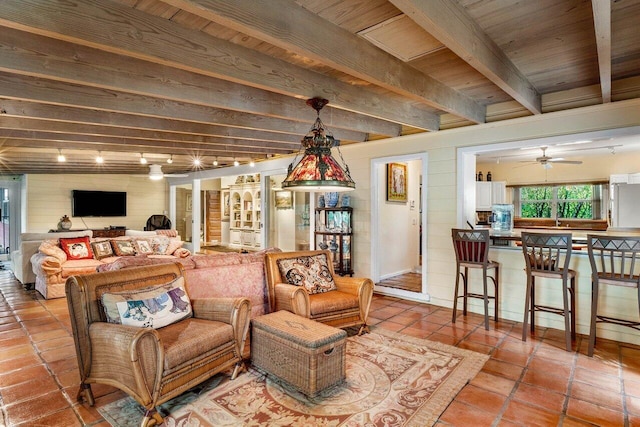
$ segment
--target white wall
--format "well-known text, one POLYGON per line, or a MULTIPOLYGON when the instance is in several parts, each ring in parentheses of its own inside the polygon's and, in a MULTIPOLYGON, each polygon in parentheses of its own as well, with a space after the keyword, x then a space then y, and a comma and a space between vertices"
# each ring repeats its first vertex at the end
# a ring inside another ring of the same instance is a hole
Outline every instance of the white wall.
POLYGON ((46 232, 57 227, 57 223, 63 215, 68 215, 73 223, 72 229, 101 228, 113 225, 142 230, 149 216, 156 214, 161 214, 168 209, 168 191, 165 180, 153 181, 144 176, 117 175, 79 174, 28 174, 25 179, 26 185, 27 206, 26 225, 23 229, 28 232, 46 232), (71 210, 72 202, 71 195, 73 189, 84 190, 115 191, 125 191, 127 195, 127 217, 93 217, 81 218, 71 217, 71 210))

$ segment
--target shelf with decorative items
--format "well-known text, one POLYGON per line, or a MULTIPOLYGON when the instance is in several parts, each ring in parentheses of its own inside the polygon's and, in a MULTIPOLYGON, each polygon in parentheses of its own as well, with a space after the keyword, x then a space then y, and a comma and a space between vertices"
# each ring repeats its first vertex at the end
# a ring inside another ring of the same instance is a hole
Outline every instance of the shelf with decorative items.
POLYGON ((230 214, 231 220, 229 233, 230 237, 229 242, 231 246, 242 249, 254 249, 261 248, 262 244, 261 239, 259 234, 261 229, 260 223, 261 217, 260 180, 252 175, 244 177, 230 186, 230 214))
POLYGON ((315 219, 314 244, 316 249, 324 250, 330 249, 335 273, 342 276, 347 275, 353 276, 352 248, 353 242, 352 220, 353 208, 345 206, 343 207, 319 207, 315 209, 315 219))

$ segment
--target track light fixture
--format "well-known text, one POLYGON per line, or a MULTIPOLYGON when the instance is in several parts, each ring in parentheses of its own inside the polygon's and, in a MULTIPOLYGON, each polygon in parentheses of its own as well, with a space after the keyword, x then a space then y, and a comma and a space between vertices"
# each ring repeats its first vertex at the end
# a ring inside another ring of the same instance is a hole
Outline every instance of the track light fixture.
POLYGON ((240 165, 239 161, 234 158, 234 162, 233 163, 235 167, 238 167, 240 165))
POLYGON ((172 164, 173 162, 173 155, 171 154, 169 158, 166 161, 167 164, 172 164))
POLYGON ((62 154, 61 149, 58 149, 58 153, 59 153, 57 157, 57 161, 60 162, 64 162, 66 161, 66 157, 62 154))
POLYGON ((102 155, 101 156, 101 151, 98 151, 98 154, 95 160, 97 164, 102 164, 104 163, 104 159, 102 155))
POLYGON ((144 157, 143 153, 140 153, 140 164, 144 164, 143 165, 147 164, 147 159, 144 157))
POLYGON ((215 157, 213 162, 213 166, 215 167, 219 165, 219 163, 217 157, 215 157))
POLYGON ((201 161, 199 158, 195 158, 193 161, 193 165, 198 167, 199 166, 200 166, 202 162, 201 161))

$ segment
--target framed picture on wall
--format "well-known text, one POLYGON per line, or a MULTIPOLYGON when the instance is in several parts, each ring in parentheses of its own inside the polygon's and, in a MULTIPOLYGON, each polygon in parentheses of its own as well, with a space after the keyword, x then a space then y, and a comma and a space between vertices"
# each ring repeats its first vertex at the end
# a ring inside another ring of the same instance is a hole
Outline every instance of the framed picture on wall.
POLYGON ((406 203, 407 201, 407 163, 387 163, 387 201, 406 203))
POLYGON ((186 197, 186 204, 185 209, 187 212, 191 212, 192 210, 192 196, 191 194, 187 194, 186 197))
POLYGON ((222 220, 228 220, 230 216, 230 191, 228 190, 223 190, 221 193, 222 220))
POLYGON ((275 191, 275 205, 277 209, 291 209, 293 206, 293 199, 292 201, 293 196, 291 191, 287 190, 283 190, 281 191, 275 191))

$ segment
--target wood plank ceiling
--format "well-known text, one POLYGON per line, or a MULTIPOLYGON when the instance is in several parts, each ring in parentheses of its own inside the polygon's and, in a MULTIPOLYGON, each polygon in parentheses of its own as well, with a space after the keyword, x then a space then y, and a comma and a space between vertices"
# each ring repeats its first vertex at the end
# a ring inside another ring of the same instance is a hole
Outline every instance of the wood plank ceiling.
POLYGON ((149 167, 139 164, 141 154, 169 174, 192 171, 194 158, 202 160, 201 168, 212 168, 216 158, 220 165, 261 160, 298 151, 300 140, 315 119, 315 113, 304 101, 318 95, 331 101, 321 113, 322 121, 343 144, 358 143, 410 133, 427 132, 631 98, 640 97, 640 0, 428 0, 163 0, 2 0, 0 10, 0 173, 146 173, 149 167), (99 152, 106 159, 101 166, 94 161, 99 152), (57 162, 59 151, 66 157, 66 162, 57 162))

